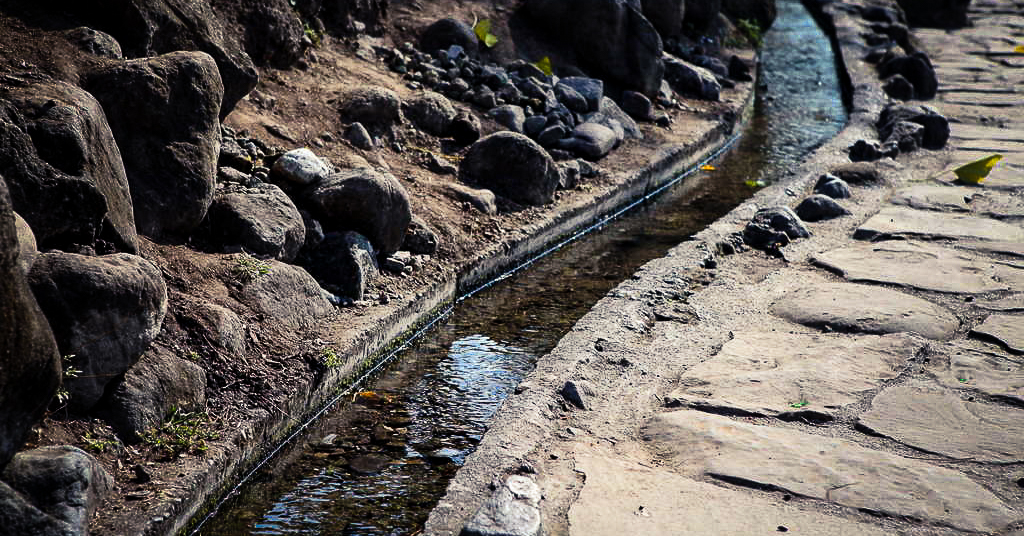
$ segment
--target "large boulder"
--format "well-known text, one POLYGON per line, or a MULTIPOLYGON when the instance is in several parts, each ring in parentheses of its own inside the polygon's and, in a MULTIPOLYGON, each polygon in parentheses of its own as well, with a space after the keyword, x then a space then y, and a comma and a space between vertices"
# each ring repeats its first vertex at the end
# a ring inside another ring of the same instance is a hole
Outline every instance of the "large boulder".
POLYGON ((288 0, 251 0, 243 2, 228 0, 210 0, 211 5, 224 21, 230 21, 230 28, 240 39, 248 56, 259 65, 282 69, 290 68, 301 56, 304 50, 303 42, 304 32, 303 24, 288 0))
POLYGON ((618 141, 616 133, 607 127, 596 123, 586 122, 575 128, 571 136, 559 142, 559 147, 574 153, 589 160, 598 160, 608 154, 615 146, 618 141))
POLYGON ((667 54, 664 56, 665 72, 665 78, 674 89, 684 95, 705 100, 716 101, 720 98, 721 86, 712 72, 674 57, 667 54))
MULTIPOLYGON (((329 30, 345 34, 355 34, 368 33, 372 35, 379 35, 385 31, 387 25, 389 0, 324 0, 318 14, 329 30)), ((296 0, 297 7, 307 4, 315 4, 320 0, 296 0)), ((307 14, 312 10, 306 10, 307 14)))
POLYGON ((121 153, 135 210, 136 227, 141 234, 162 239, 185 239, 203 219, 212 200, 220 145, 219 110, 224 89, 215 64, 210 56, 201 52, 178 52, 157 57, 105 64, 84 76, 83 84, 102 104, 121 153))
POLYGON ((306 328, 334 311, 334 307, 324 295, 316 280, 303 268, 270 260, 268 272, 245 280, 235 292, 236 299, 264 318, 268 324, 284 330, 293 330, 306 328))
POLYGON ((425 91, 409 100, 405 108, 405 115, 417 128, 438 136, 446 136, 450 125, 457 113, 450 101, 442 95, 431 91, 425 91))
POLYGON ((664 69, 661 60, 663 45, 657 30, 639 10, 639 3, 625 0, 527 0, 525 4, 526 12, 551 33, 562 37, 590 69, 628 89, 634 89, 650 96, 657 95, 664 69))
POLYGON ((7 178, 15 208, 30 224, 40 245, 47 248, 62 248, 75 244, 92 246, 98 237, 109 241, 122 251, 135 252, 138 247, 133 208, 121 155, 101 106, 88 92, 62 82, 43 81, 3 90, 3 97, 10 100, 10 107, 0 105, 0 166, 7 178))
POLYGON ((4 533, 10 535, 19 535, 30 534, 36 536, 74 536, 81 533, 67 523, 45 513, 30 502, 26 497, 3 482, 0 482, 0 527, 3 527, 4 533))
POLYGON ((470 147, 460 165, 458 178, 464 183, 489 189, 518 203, 530 205, 541 205, 551 201, 560 179, 558 169, 551 157, 540 145, 524 135, 507 131, 503 131, 482 138, 470 147))
POLYGON ((368 285, 374 281, 379 274, 379 269, 372 244, 364 237, 358 233, 350 231, 343 233, 327 233, 323 241, 309 253, 306 266, 309 272, 327 289, 336 294, 355 300, 362 300, 368 285))
POLYGON ((70 364, 78 373, 65 379, 65 385, 70 395, 69 406, 73 411, 87 412, 100 400, 108 383, 114 380, 136 363, 159 332, 167 309, 167 291, 160 269, 149 261, 130 254, 118 254, 96 257, 60 252, 39 253, 34 262, 29 279, 33 292, 52 327, 62 356, 72 356, 70 364))
MULTIPOLYGON (((113 488, 113 478, 97 460, 77 447, 69 446, 49 446, 18 453, 4 469, 2 475, 2 480, 42 513, 66 525, 73 534, 87 535, 89 522, 94 512, 113 488)), ((63 534, 60 532, 11 532, 11 534, 63 534)), ((36 518, 35 522, 47 527, 51 522, 36 518)), ((34 516, 29 516, 25 521, 32 525, 34 516)), ((10 525, 4 524, 4 530, 11 529, 10 525)))
POLYGON ((663 39, 676 37, 681 33, 687 4, 686 0, 641 0, 643 14, 655 27, 663 39))
POLYGON ((178 356, 171 350, 155 345, 133 366, 126 373, 113 390, 108 401, 96 412, 114 428, 123 441, 130 443, 139 442, 142 433, 163 423, 164 418, 174 409, 187 412, 202 411, 206 410, 206 374, 201 366, 178 356))
POLYGON ((48 9, 70 12, 80 20, 88 22, 91 27, 112 35, 117 40, 126 58, 143 58, 180 51, 201 51, 213 58, 223 83, 224 91, 218 96, 220 117, 225 117, 245 95, 255 87, 259 78, 258 72, 250 57, 243 49, 239 36, 228 30, 207 0, 47 0, 48 9))
POLYGON ((389 89, 377 86, 359 86, 348 91, 343 97, 340 109, 341 119, 346 122, 357 122, 361 123, 372 132, 380 132, 388 130, 401 120, 401 101, 397 94, 389 89))
POLYGON ((0 464, 1 469, 21 446, 28 431, 42 415, 59 386, 61 377, 60 358, 52 332, 32 293, 19 265, 19 246, 12 208, 5 180, 0 177, 0 305, 0 401, 0 464))
POLYGON ((240 245, 247 250, 261 256, 268 256, 284 262, 292 262, 305 241, 306 232, 302 217, 291 199, 278 186, 262 183, 254 187, 228 186, 218 192, 207 214, 213 240, 222 245, 240 245))
POLYGON ((398 180, 386 172, 378 172, 365 168, 358 168, 338 173, 308 189, 304 195, 310 211, 327 231, 353 230, 368 238, 376 250, 385 256, 399 250, 412 216, 407 192, 398 180))
POLYGON ((686 0, 685 5, 683 21, 684 26, 695 35, 701 35, 711 29, 713 25, 717 20, 722 7, 722 0, 686 0))

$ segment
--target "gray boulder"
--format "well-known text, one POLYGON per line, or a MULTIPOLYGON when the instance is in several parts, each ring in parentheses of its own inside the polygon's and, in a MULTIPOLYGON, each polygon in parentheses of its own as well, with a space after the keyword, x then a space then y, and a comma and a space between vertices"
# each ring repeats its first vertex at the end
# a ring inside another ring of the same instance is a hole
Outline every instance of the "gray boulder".
POLYGON ((488 113, 495 121, 513 132, 522 133, 524 130, 524 123, 526 119, 524 110, 519 105, 503 105, 491 109, 488 113))
POLYGON ((428 91, 417 95, 408 102, 405 108, 405 116, 418 128, 436 136, 443 136, 447 135, 449 128, 457 113, 449 99, 438 93, 428 91))
POLYGON ((120 45, 114 37, 106 33, 84 26, 66 30, 64 33, 65 38, 77 48, 83 51, 96 56, 112 59, 121 59, 123 55, 120 45))
POLYGON ((401 249, 416 254, 432 255, 436 252, 438 245, 438 237, 435 231, 420 217, 413 215, 405 236, 401 249))
POLYGON ((559 79, 558 84, 566 86, 572 89, 583 97, 587 103, 587 112, 592 112, 597 110, 601 101, 604 96, 604 84, 602 80, 593 78, 581 77, 566 77, 559 79))
POLYGON ((651 101, 644 95, 637 92, 627 90, 623 92, 621 109, 634 119, 641 121, 649 121, 653 119, 653 107, 651 101))
POLYGON ((804 221, 813 222, 835 218, 840 216, 849 215, 849 211, 840 205, 831 197, 821 194, 814 194, 804 199, 794 210, 798 217, 804 221))
POLYGON ((681 94, 705 100, 718 101, 721 90, 721 86, 715 77, 710 71, 666 54, 664 58, 665 70, 665 78, 673 88, 681 94))
POLYGON ((331 166, 307 148, 301 148, 286 152, 275 161, 270 171, 271 176, 291 184, 303 186, 314 184, 328 177, 332 172, 331 166))
POLYGON ((760 209, 746 226, 743 232, 744 242, 752 247, 759 249, 772 249, 787 245, 791 240, 809 237, 811 233, 792 209, 784 206, 760 209))
POLYGON ((825 195, 834 199, 842 199, 851 197, 851 192, 848 185, 845 181, 830 173, 826 173, 819 177, 814 189, 814 193, 825 195))
POLYGON ((891 130, 887 138, 883 139, 885 144, 895 144, 901 153, 906 153, 914 151, 922 146, 925 129, 921 124, 906 121, 900 121, 891 126, 891 130))
POLYGON ((344 135, 345 139, 349 141, 356 148, 364 150, 369 150, 373 149, 375 143, 373 137, 362 123, 358 122, 354 122, 346 128, 344 135))
POLYGON ((344 233, 327 233, 323 241, 309 254, 306 266, 309 271, 325 288, 333 293, 356 300, 363 300, 367 286, 375 280, 379 274, 375 251, 369 241, 358 233, 349 231, 344 233))
MULTIPOLYGON (((11 534, 43 534, 47 535, 88 534, 89 519, 113 488, 113 478, 96 459, 80 449, 72 446, 52 446, 39 448, 18 453, 4 469, 2 475, 2 480, 42 514, 56 521, 45 520, 29 509, 24 509, 19 521, 15 521, 14 527, 23 524, 47 527, 43 532, 7 532, 11 534)), ((3 531, 12 530, 12 525, 5 522, 3 531)), ((13 513, 0 514, 0 519, 13 513)))
POLYGON ((200 365, 176 356, 174 352, 166 348, 154 346, 134 365, 127 372, 114 388, 109 399, 95 412, 110 424, 125 443, 135 443, 140 441, 142 433, 161 424, 173 408, 186 412, 206 411, 206 373, 200 365))
POLYGON ((577 113, 587 113, 590 109, 587 99, 574 89, 568 85, 563 83, 555 84, 554 90, 556 98, 559 102, 563 104, 570 110, 577 113))
POLYGON ((238 245, 257 255, 271 257, 284 262, 292 262, 305 241, 306 232, 302 217, 291 199, 278 187, 272 184, 262 183, 254 187, 232 186, 224 188, 215 197, 207 215, 213 240, 224 246, 238 245))
POLYGON ((498 213, 495 194, 491 190, 472 188, 463 184, 455 183, 446 183, 444 188, 446 194, 457 201, 469 204, 472 207, 485 214, 494 215, 498 213))
POLYGON ((561 149, 567 150, 589 160, 597 160, 604 157, 616 146, 618 139, 614 131, 600 124, 588 122, 576 127, 569 138, 560 141, 558 145, 561 149))
POLYGON ((268 325, 284 330, 295 330, 308 328, 317 321, 333 313, 335 308, 324 296, 320 287, 312 276, 304 268, 275 261, 268 261, 269 269, 267 273, 241 281, 239 287, 235 289, 233 295, 237 300, 257 314, 263 315, 268 325))
POLYGON ((558 168, 546 151, 535 142, 522 134, 507 132, 499 132, 483 138, 471 146, 460 164, 459 179, 465 183, 487 188, 518 203, 530 205, 541 205, 551 201, 559 180, 558 168))
POLYGON ((45 513, 29 502, 27 498, 3 482, 0 482, 0 524, 3 528, 5 534, 13 535, 54 536, 79 536, 83 533, 76 530, 69 524, 45 513))
POLYGON ((930 100, 936 96, 938 85, 938 79, 933 67, 927 55, 919 51, 909 55, 897 55, 885 60, 878 65, 879 76, 884 79, 896 75, 900 75, 908 81, 913 87, 914 98, 922 100, 930 100))
POLYGON ((5 181, 0 177, 0 305, 0 369, 0 405, 3 409, 0 413, 0 467, 4 466, 21 446, 29 430, 43 414, 49 402, 59 387, 61 378, 60 355, 48 322, 37 304, 19 264, 19 246, 10 199, 5 181))
POLYGON ((389 89, 377 86, 359 86, 349 91, 344 95, 340 110, 341 118, 345 123, 360 122, 372 132, 382 132, 390 130, 393 126, 401 121, 401 101, 397 94, 389 89))
POLYGON ((52 327, 61 355, 73 356, 70 365, 80 371, 76 376, 65 378, 65 386, 70 394, 69 408, 77 412, 86 412, 96 405, 108 384, 135 364, 160 330, 167 308, 167 291, 160 269, 149 261, 130 254, 118 254, 96 257, 60 252, 40 253, 34 262, 29 279, 34 294, 52 327))
POLYGON ((160 239, 181 240, 188 236, 202 221, 212 200, 220 148, 219 112, 224 90, 216 65, 210 56, 201 52, 177 52, 157 57, 105 64, 83 76, 83 85, 102 105, 121 153, 133 203, 136 227, 140 233, 160 239))
POLYGON ((655 95, 658 91, 664 70, 661 60, 662 42, 657 31, 639 10, 639 4, 625 0, 527 0, 525 4, 526 13, 550 32, 561 37, 593 71, 629 89, 634 89, 648 95, 655 95))
POLYGON ((507 478, 480 507, 461 531, 461 536, 539 536, 543 532, 539 504, 542 498, 540 489, 535 482, 526 476, 512 475, 507 478))
POLYGON ((386 172, 377 172, 364 167, 340 172, 313 186, 304 193, 311 214, 329 231, 353 230, 367 237, 378 251, 384 255, 389 255, 399 250, 411 218, 411 213, 408 193, 398 180, 386 172))
POLYGON ((121 154, 99 102, 90 94, 76 87, 60 82, 41 82, 3 92, 17 110, 0 108, 0 166, 8 181, 15 209, 29 222, 40 244, 48 248, 58 248, 76 244, 91 246, 98 237, 109 241, 123 251, 135 252, 138 247, 133 207, 121 154))
POLYGON ((613 126, 609 124, 599 116, 603 116, 614 120, 622 127, 625 137, 632 139, 642 139, 643 135, 636 121, 625 112, 610 98, 606 97, 601 99, 597 115, 588 116, 587 122, 597 122, 615 130, 613 126))

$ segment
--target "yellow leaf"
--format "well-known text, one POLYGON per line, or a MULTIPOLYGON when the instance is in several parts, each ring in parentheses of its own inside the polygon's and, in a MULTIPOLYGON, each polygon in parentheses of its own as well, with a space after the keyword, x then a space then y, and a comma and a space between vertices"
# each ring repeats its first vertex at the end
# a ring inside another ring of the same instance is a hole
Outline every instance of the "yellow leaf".
POLYGON ((551 76, 553 72, 552 69, 552 64, 550 59, 548 56, 544 56, 543 58, 533 64, 535 66, 543 72, 547 76, 551 76))
POLYGON ((494 46, 498 42, 498 38, 494 35, 490 33, 492 26, 490 19, 481 19, 474 27, 474 32, 480 41, 481 41, 489 48, 494 46))
POLYGON ((1024 54, 1024 45, 1017 45, 1013 50, 1014 52, 1024 54))
POLYGON ((710 164, 704 164, 699 168, 703 171, 713 171, 717 169, 712 165, 710 164))
POLYGON ((994 154, 958 167, 953 171, 959 181, 964 183, 975 184, 980 184, 989 174, 992 169, 1003 157, 1001 154, 994 154))
POLYGON ((494 35, 488 33, 485 37, 483 41, 485 45, 489 48, 494 46, 498 42, 498 38, 494 35))

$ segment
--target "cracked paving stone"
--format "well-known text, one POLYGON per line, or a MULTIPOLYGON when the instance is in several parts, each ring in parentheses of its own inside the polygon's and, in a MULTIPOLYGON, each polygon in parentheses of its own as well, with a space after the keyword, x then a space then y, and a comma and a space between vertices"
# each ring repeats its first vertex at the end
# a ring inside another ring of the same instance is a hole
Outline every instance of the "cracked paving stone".
POLYGON ((901 517, 907 517, 976 532, 999 531, 1016 520, 1014 514, 998 497, 959 472, 924 462, 862 447, 848 440, 807 434, 799 431, 744 423, 721 416, 686 410, 660 414, 651 421, 644 432, 650 446, 681 472, 714 477, 738 484, 773 488, 866 511, 901 517))
POLYGON ((974 302, 975 305, 984 309, 996 311, 1013 312, 1024 311, 1024 293, 1017 293, 1000 299, 982 300, 974 302))
POLYGON ((668 405, 684 405, 707 411, 783 417, 805 416, 817 420, 832 420, 837 409, 860 400, 861 394, 880 387, 884 381, 897 377, 907 358, 912 356, 926 344, 922 340, 903 334, 879 336, 863 336, 808 334, 793 334, 781 332, 739 332, 712 358, 689 369, 679 380, 681 386, 665 398, 668 405))
POLYGON ((886 207, 859 227, 854 234, 854 238, 873 240, 895 237, 909 237, 916 236, 930 238, 975 239, 994 241, 1019 242, 1024 241, 1024 228, 1001 221, 976 216, 919 210, 898 206, 886 207))
POLYGON ((885 436, 917 449, 950 457, 981 462, 1010 463, 1024 461, 1024 436, 1019 433, 1024 427, 1024 410, 962 400, 954 391, 940 387, 931 382, 916 381, 883 389, 873 400, 870 409, 858 419, 859 425, 877 435, 885 436))
POLYGON ((932 185, 916 185, 896 191, 890 199, 890 203, 916 209, 953 212, 971 212, 976 214, 1003 218, 1024 216, 1024 203, 1021 198, 997 191, 988 190, 978 187, 942 186, 932 185))
POLYGON ((941 292, 971 294, 1009 290, 1013 288, 1024 288, 1024 266, 989 260, 950 248, 922 243, 898 241, 884 241, 878 243, 858 244, 829 251, 815 256, 811 261, 837 273, 850 281, 887 283, 907 287, 941 292))
POLYGON ((986 318, 982 324, 971 331, 972 335, 981 335, 998 341, 1014 353, 1024 353, 1024 316, 993 314, 986 318))
POLYGON ((889 333, 912 332, 933 340, 947 340, 953 336, 959 324, 957 318, 944 307, 899 291, 878 287, 848 283, 826 283, 790 292, 779 299, 771 308, 774 315, 800 324, 846 332, 885 334, 889 333))
POLYGON ((968 249, 986 253, 991 253, 1008 255, 1016 257, 1024 257, 1024 242, 1019 241, 1015 242, 1001 241, 967 240, 962 240, 957 242, 957 246, 968 249))
POLYGON ((631 461, 578 451, 575 456, 575 470, 585 475, 585 482, 578 498, 569 510, 569 534, 573 536, 620 536, 626 534, 641 534, 651 536, 687 535, 700 536, 779 534, 781 526, 793 534, 812 534, 820 536, 881 536, 890 532, 880 527, 800 509, 784 502, 753 497, 748 494, 693 480, 662 470, 648 468, 631 461))
POLYGON ((941 385, 980 393, 996 398, 1007 399, 1012 402, 1019 403, 1024 402, 1024 357, 1010 355, 996 346, 979 341, 959 340, 944 346, 941 350, 948 355, 948 359, 932 359, 929 368, 941 385))

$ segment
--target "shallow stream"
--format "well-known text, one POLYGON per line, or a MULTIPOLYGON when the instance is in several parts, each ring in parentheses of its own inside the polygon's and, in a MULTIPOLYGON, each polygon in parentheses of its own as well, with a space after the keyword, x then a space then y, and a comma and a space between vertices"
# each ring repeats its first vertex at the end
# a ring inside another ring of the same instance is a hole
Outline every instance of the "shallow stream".
POLYGON ((734 148, 713 163, 715 171, 696 171, 655 199, 463 301, 367 381, 328 412, 245 483, 197 532, 204 535, 261 534, 404 535, 417 533, 451 477, 481 439, 491 416, 519 381, 601 297, 651 259, 657 258, 746 199, 759 185, 783 178, 806 154, 834 136, 847 121, 829 41, 797 0, 778 0, 778 19, 765 37, 755 117, 734 148))

